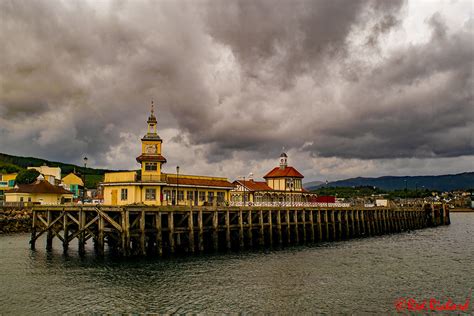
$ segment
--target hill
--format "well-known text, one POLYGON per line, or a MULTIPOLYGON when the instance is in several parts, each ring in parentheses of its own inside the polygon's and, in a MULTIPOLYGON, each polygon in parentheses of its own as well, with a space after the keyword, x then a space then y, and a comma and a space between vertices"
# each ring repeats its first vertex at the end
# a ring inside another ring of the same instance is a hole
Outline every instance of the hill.
POLYGON ((105 169, 85 168, 81 166, 48 160, 39 158, 29 157, 24 157, 16 156, 0 153, 0 173, 11 173, 20 171, 29 167, 36 167, 44 165, 52 167, 61 167, 62 176, 66 175, 71 172, 75 171, 81 174, 85 171, 86 177, 86 187, 91 188, 96 188, 98 183, 102 181, 104 173, 112 170, 105 169))
POLYGON ((434 176, 385 176, 376 178, 362 177, 352 178, 344 180, 334 181, 327 184, 313 185, 310 186, 306 184, 303 186, 308 190, 315 190, 324 186, 331 187, 356 187, 371 186, 385 190, 410 189, 424 189, 444 191, 461 190, 465 190, 474 188, 474 172, 464 172, 466 173, 434 176))

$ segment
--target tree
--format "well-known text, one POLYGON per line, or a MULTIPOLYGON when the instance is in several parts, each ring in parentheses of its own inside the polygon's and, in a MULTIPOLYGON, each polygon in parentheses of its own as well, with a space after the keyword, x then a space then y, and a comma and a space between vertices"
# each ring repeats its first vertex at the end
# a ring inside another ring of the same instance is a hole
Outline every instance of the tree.
POLYGON ((37 178, 40 174, 37 170, 33 169, 27 169, 29 170, 24 170, 19 172, 16 178, 15 183, 16 184, 30 184, 36 181, 37 178))

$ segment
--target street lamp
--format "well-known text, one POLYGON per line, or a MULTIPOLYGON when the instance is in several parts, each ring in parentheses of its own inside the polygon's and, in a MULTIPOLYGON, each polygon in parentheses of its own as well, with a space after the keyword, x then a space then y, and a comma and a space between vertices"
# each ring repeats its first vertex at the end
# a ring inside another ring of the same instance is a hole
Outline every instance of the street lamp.
POLYGON ((243 180, 243 206, 245 206, 245 188, 246 190, 245 181, 245 176, 242 176, 243 180))
POLYGON ((179 190, 179 184, 178 180, 179 176, 179 166, 177 166, 176 169, 177 176, 176 179, 176 205, 179 205, 179 200, 178 196, 179 190))
POLYGON ((82 201, 83 206, 85 201, 86 185, 86 170, 88 158, 86 157, 83 158, 84 163, 83 180, 83 188, 82 201))

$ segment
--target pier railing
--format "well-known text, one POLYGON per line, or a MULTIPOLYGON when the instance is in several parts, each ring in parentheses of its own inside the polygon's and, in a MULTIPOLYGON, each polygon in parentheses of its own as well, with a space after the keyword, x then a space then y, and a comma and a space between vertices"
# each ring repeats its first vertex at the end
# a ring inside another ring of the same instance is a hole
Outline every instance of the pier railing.
POLYGON ((162 255, 186 252, 187 253, 263 247, 285 246, 379 235, 429 227, 449 224, 449 209, 443 205, 433 205, 427 204, 420 208, 410 209, 396 209, 380 207, 371 208, 355 207, 344 208, 260 207, 159 207, 136 206, 118 207, 94 206, 73 207, 63 206, 41 206, 33 208, 33 219, 31 241, 31 246, 34 250, 37 241, 41 236, 46 235, 46 249, 52 249, 53 239, 57 238, 62 244, 64 251, 68 250, 69 244, 75 240, 78 242, 79 254, 84 255, 86 242, 93 241, 95 252, 103 256, 106 245, 110 251, 123 256, 142 255, 162 255))

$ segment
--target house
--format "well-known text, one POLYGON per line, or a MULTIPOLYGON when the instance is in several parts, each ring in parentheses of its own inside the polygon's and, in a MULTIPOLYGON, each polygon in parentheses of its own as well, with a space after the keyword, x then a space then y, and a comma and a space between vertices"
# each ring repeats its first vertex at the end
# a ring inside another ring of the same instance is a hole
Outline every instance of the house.
POLYGON ((73 197, 73 193, 63 188, 63 187, 54 185, 47 181, 41 176, 32 184, 18 184, 12 189, 5 192, 5 202, 29 202, 43 204, 62 204, 72 202, 73 197))
POLYGON ((42 165, 44 166, 36 167, 30 167, 26 168, 29 170, 33 169, 38 171, 44 178, 46 180, 53 185, 56 185, 60 183, 61 179, 61 169, 58 167, 49 167, 46 165, 42 165))
POLYGON ((18 173, 12 173, 10 174, 0 174, 0 201, 3 201, 5 197, 5 194, 4 196, 5 191, 10 190, 14 187, 15 181, 17 174, 18 173))
POLYGON ((74 172, 72 172, 62 178, 62 181, 66 188, 74 194, 74 198, 76 199, 80 197, 84 188, 84 184, 83 181, 79 175, 74 172))
POLYGON ((235 188, 231 192, 230 202, 234 205, 246 205, 250 204, 257 205, 270 205, 274 204, 283 205, 296 205, 302 203, 309 203, 316 195, 305 190, 302 185, 302 180, 304 176, 292 166, 288 166, 288 157, 286 153, 280 154, 280 165, 274 168, 263 177, 266 181, 255 181, 252 176, 247 180, 243 179, 234 181, 235 188))
POLYGON ((141 140, 141 154, 135 159, 140 165, 140 171, 114 172, 105 174, 102 184, 104 205, 123 205, 134 204, 157 205, 201 205, 223 203, 229 200, 229 193, 233 186, 226 178, 194 175, 184 175, 179 173, 179 166, 174 173, 162 173, 162 166, 168 161, 162 154, 162 140, 157 133, 157 120, 154 114, 153 101, 150 115, 147 121, 147 132, 141 140))

